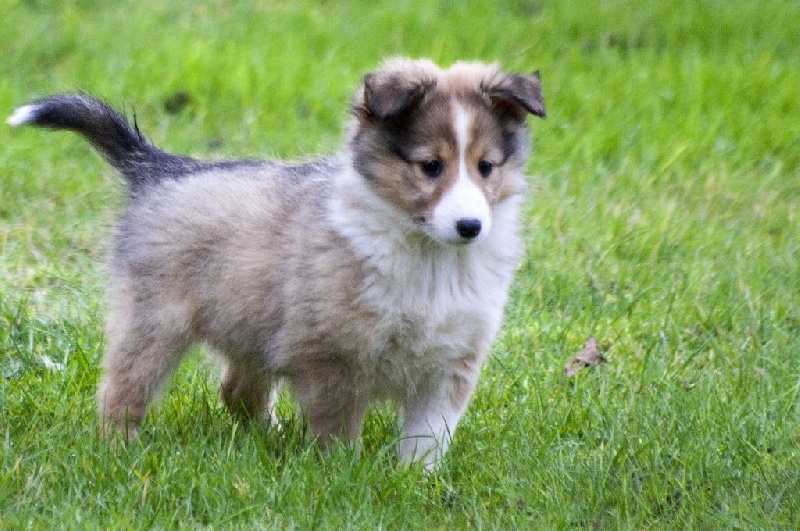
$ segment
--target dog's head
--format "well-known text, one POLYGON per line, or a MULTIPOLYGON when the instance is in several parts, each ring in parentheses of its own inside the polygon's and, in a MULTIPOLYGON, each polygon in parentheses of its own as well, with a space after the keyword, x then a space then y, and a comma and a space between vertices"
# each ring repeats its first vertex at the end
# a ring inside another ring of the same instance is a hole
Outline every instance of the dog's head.
POLYGON ((444 71, 428 60, 389 59, 376 71, 367 75, 353 102, 349 138, 355 168, 379 196, 407 215, 410 222, 438 242, 460 244, 477 242, 491 232, 494 207, 524 188, 523 166, 526 158, 528 136, 525 121, 528 114, 545 117, 539 72, 528 75, 501 72, 495 65, 459 62, 444 71))

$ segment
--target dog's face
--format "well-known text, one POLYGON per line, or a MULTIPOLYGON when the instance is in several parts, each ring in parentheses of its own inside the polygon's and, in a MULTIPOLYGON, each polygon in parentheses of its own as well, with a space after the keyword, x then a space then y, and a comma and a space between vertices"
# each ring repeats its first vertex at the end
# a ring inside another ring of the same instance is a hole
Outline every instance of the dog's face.
POLYGON ((479 241, 491 232, 493 211, 496 205, 522 190, 525 181, 522 173, 528 140, 525 118, 530 113, 544 117, 544 107, 538 74, 527 76, 500 72, 495 66, 476 63, 457 63, 446 71, 425 60, 394 59, 385 62, 379 70, 366 76, 353 104, 353 119, 350 125, 350 142, 356 169, 380 197, 406 214, 410 226, 423 232, 437 242, 452 244, 467 244, 479 241))

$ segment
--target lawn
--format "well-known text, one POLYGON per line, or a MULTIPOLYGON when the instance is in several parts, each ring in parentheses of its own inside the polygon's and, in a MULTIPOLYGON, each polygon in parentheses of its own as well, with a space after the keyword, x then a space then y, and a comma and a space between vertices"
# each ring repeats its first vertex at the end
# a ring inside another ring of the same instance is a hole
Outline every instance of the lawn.
POLYGON ((209 2, 0 0, 0 114, 46 93, 82 88, 125 110, 154 143, 170 151, 214 158, 249 156, 294 158, 337 150, 349 96, 361 77, 387 55, 427 56, 442 64, 465 58, 498 61, 509 71, 541 70, 549 118, 531 121, 530 191, 524 218, 527 245, 500 333, 447 459, 433 474, 397 464, 395 410, 379 405, 367 415, 361 456, 343 447, 323 455, 304 439, 304 426, 288 395, 279 400, 283 430, 240 426, 217 401, 218 369, 199 350, 182 364, 161 400, 152 407, 138 439, 129 445, 98 439, 94 395, 103 343, 105 245, 123 196, 114 173, 76 135, 0 127, 0 528, 377 528, 800 529, 800 3, 788 0, 594 2, 517 0, 479 3, 442 0, 375 1, 366 6, 336 1, 209 2), (596 337, 608 362, 567 377, 563 367, 590 335, 596 337))

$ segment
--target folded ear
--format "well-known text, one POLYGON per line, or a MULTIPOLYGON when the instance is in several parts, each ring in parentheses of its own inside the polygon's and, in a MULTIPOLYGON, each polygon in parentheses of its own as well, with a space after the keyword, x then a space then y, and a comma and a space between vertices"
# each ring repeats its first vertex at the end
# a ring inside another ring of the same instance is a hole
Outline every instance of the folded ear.
POLYGON ((528 113, 544 118, 546 116, 539 71, 538 70, 529 75, 502 73, 490 79, 482 85, 482 90, 491 103, 501 112, 509 114, 522 121, 528 113))
POLYGON ((395 117, 417 105, 422 99, 426 92, 433 87, 435 81, 410 76, 395 72, 379 72, 366 75, 364 79, 364 96, 363 106, 369 115, 382 120, 395 117))

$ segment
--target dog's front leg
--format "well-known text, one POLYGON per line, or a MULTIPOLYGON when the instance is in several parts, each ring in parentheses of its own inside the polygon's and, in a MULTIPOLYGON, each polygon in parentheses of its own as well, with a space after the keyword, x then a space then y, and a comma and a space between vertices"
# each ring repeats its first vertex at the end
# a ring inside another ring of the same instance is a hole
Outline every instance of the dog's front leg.
POLYGON ((402 435, 398 448, 398 453, 401 460, 407 462, 422 460, 426 469, 430 470, 434 468, 446 452, 452 439, 456 426, 466 407, 476 383, 479 369, 477 358, 471 355, 459 359, 448 375, 431 388, 431 392, 418 392, 408 397, 404 413, 402 435))
POLYGON ((329 361, 313 361, 306 363, 300 373, 291 378, 292 387, 309 427, 311 436, 315 438, 324 449, 334 438, 357 448, 357 440, 361 432, 361 423, 366 409, 367 395, 361 387, 356 374, 347 364, 330 357, 329 361))

